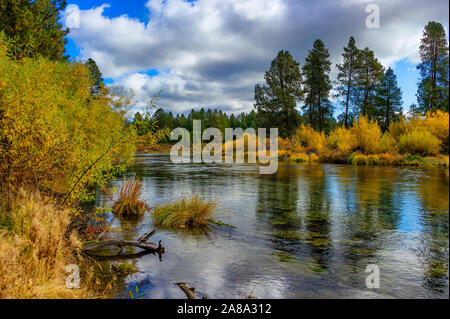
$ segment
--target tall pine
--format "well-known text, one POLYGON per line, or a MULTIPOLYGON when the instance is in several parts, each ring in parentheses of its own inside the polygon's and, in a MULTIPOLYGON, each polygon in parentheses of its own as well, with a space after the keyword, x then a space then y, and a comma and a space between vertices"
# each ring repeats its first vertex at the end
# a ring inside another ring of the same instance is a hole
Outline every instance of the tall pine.
POLYGON ((286 137, 291 135, 295 127, 297 127, 299 120, 299 115, 296 108, 297 104, 302 98, 302 77, 299 66, 299 63, 294 60, 288 51, 280 51, 275 59, 272 61, 270 69, 265 74, 266 85, 256 85, 255 90, 255 106, 264 127, 278 127, 281 136, 286 137))
POLYGON ((357 81, 359 90, 355 91, 356 112, 365 116, 374 117, 376 114, 376 107, 374 103, 374 94, 376 88, 380 83, 384 74, 384 68, 375 56, 373 51, 366 47, 365 49, 360 52, 361 56, 361 63, 358 69, 357 81))
POLYGON ((352 107, 353 98, 355 94, 355 90, 357 89, 357 79, 358 71, 361 67, 361 55, 360 51, 356 46, 354 37, 351 37, 348 43, 347 47, 343 47, 344 51, 342 55, 343 59, 342 64, 337 64, 336 66, 339 72, 337 76, 337 86, 336 88, 339 96, 344 107, 343 120, 345 126, 348 127, 352 121, 350 113, 354 107, 352 107))
POLYGON ((398 116, 398 115, 402 110, 402 93, 400 87, 398 86, 396 76, 391 68, 389 68, 385 73, 379 86, 377 87, 375 95, 376 114, 376 118, 384 131, 387 130, 391 122, 395 120, 398 116))
POLYGON ((329 75, 331 67, 331 63, 329 60, 329 53, 322 40, 318 39, 313 43, 313 48, 305 59, 305 64, 302 69, 305 82, 305 90, 306 94, 305 103, 303 107, 307 113, 309 122, 312 127, 321 131, 324 130, 327 123, 332 116, 332 111, 331 104, 329 101, 329 95, 332 87, 329 75))
POLYGON ((432 21, 426 25, 421 42, 420 49, 421 63, 416 67, 420 72, 420 80, 417 94, 418 108, 420 112, 434 111, 438 109, 448 111, 449 107, 449 50, 446 33, 441 23, 432 21))
POLYGON ((13 44, 11 54, 16 58, 20 58, 39 55, 43 56, 52 60, 63 60, 67 58, 64 54, 66 41, 65 36, 69 33, 69 29, 64 29, 60 21, 60 14, 66 7, 66 0, 0 0, 0 32, 3 32, 10 39, 13 44))

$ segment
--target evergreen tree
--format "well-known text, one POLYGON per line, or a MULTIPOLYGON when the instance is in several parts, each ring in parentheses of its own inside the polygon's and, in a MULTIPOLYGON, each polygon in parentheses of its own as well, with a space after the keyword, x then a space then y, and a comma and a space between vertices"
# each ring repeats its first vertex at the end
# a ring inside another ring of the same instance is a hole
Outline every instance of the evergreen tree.
POLYGON ((93 85, 90 89, 90 93, 93 95, 97 95, 100 91, 104 84, 104 81, 102 77, 102 74, 96 63, 93 59, 89 58, 86 62, 85 64, 88 68, 90 72, 91 79, 93 83, 93 85))
POLYGON ((402 94, 401 90, 398 86, 396 76, 391 68, 387 68, 389 69, 386 71, 380 84, 376 89, 375 102, 377 109, 377 115, 376 117, 384 132, 388 129, 389 125, 392 121, 396 119, 397 115, 402 111, 402 94))
POLYGON ((344 113, 342 117, 342 121, 346 127, 349 127, 350 123, 352 123, 352 117, 350 114, 352 108, 351 105, 354 95, 354 93, 357 88, 357 77, 358 71, 361 67, 361 53, 355 44, 355 39, 351 37, 346 48, 344 46, 343 60, 343 64, 337 64, 336 66, 339 72, 337 76, 337 83, 338 85, 336 89, 344 107, 344 113))
POLYGON ((384 69, 375 56, 373 51, 368 48, 361 51, 361 64, 358 70, 358 89, 354 93, 354 99, 356 102, 356 112, 365 116, 374 117, 376 114, 376 108, 374 104, 374 93, 376 88, 379 84, 384 74, 384 69))
POLYGON ((60 21, 60 14, 66 7, 66 0, 0 0, 0 31, 3 31, 7 37, 11 39, 13 44, 13 50, 12 55, 19 59, 28 56, 32 56, 41 55, 52 60, 63 60, 67 58, 64 54, 66 41, 65 36, 69 33, 69 29, 64 29, 60 21))
POLYGON ((449 58, 449 49, 447 40, 447 36, 443 27, 440 23, 432 21, 427 24, 423 33, 420 48, 421 63, 416 67, 420 72, 421 79, 418 88, 417 99, 419 107, 418 109, 422 112, 433 111, 438 109, 448 111, 449 109, 449 58))
POLYGON ((332 87, 329 75, 331 64, 329 60, 329 53, 324 44, 319 38, 314 43, 313 48, 305 59, 305 64, 302 69, 305 80, 306 99, 304 107, 308 114, 309 122, 312 127, 321 131, 325 129, 326 121, 332 117, 331 103, 329 103, 329 94, 332 87))
POLYGON ((297 124, 299 119, 299 115, 296 109, 297 103, 302 97, 302 91, 301 87, 302 79, 301 73, 299 67, 299 63, 294 60, 288 51, 280 51, 275 59, 272 61, 270 69, 265 74, 265 80, 267 85, 261 86, 256 84, 255 91, 255 108, 261 116, 262 121, 261 125, 268 127, 278 127, 280 131, 280 135, 284 137, 290 136, 297 124))

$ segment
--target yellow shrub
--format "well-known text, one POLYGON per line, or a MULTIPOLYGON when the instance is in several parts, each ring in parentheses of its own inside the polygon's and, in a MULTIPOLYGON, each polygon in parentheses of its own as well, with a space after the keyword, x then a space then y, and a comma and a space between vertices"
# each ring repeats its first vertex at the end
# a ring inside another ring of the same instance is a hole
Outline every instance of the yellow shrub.
POLYGON ((392 152, 397 152, 398 150, 398 144, 396 140, 389 134, 383 134, 379 142, 379 151, 383 153, 392 152))
POLYGON ((292 146, 297 149, 313 150, 319 153, 325 147, 326 143, 326 138, 324 132, 316 132, 310 125, 306 126, 302 124, 293 137, 291 138, 292 146))
POLYGON ((378 152, 379 142, 381 135, 381 130, 376 121, 370 121, 367 117, 361 116, 358 121, 354 120, 353 126, 351 130, 355 137, 358 143, 359 148, 366 154, 375 154, 378 152))
POLYGON ((43 58, 35 59, 27 59, 16 63, 0 53, 0 173, 0 184, 13 185, 31 185, 66 194, 73 188, 72 199, 85 197, 86 186, 105 180, 106 176, 122 167, 123 163, 129 160, 134 152, 134 130, 124 126, 124 112, 119 106, 119 100, 126 101, 106 88, 94 97, 88 92, 91 85, 89 71, 83 64, 73 63, 56 63, 43 58))
POLYGON ((435 136, 441 141, 443 150, 448 153, 449 149, 449 113, 443 112, 439 110, 434 113, 427 113, 426 118, 423 123, 426 128, 435 136))
POLYGON ((331 132, 328 138, 328 144, 331 148, 339 150, 342 154, 348 154, 358 146, 358 142, 355 136, 352 131, 343 126, 337 128, 331 132))
POLYGON ((439 139, 426 130, 416 130, 401 136, 399 140, 399 148, 402 153, 407 153, 423 155, 435 155, 439 153, 441 143, 439 139))

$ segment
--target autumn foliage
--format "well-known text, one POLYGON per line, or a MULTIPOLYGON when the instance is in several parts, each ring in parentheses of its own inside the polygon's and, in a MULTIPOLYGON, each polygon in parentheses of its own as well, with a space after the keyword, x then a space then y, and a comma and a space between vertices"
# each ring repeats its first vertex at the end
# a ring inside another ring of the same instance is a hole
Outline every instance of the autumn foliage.
POLYGON ((113 91, 105 88, 96 96, 91 95, 89 89, 92 85, 88 69, 80 63, 53 62, 43 58, 32 59, 26 58, 20 61, 8 59, 6 42, 0 39, 0 119, 0 183, 15 188, 28 185, 54 193, 70 194, 69 200, 81 199, 87 196, 87 186, 106 180, 109 174, 118 170, 130 159, 134 151, 134 129, 124 126, 124 108, 129 102, 126 96, 119 96, 113 91))
MULTIPOLYGON (((431 161, 439 163, 447 163, 449 148, 449 114, 441 110, 421 116, 417 116, 407 120, 401 117, 398 121, 392 122, 386 132, 382 133, 380 125, 375 121, 363 116, 354 121, 351 127, 340 126, 331 131, 327 137, 322 133, 315 131, 309 126, 302 125, 291 139, 280 139, 279 143, 280 147, 279 155, 296 162, 311 162, 315 160, 346 162, 358 165, 366 164, 375 165, 383 165, 405 163, 406 159, 416 156, 442 156, 442 161, 431 161), (311 161, 312 153, 316 157, 311 161)), ((417 163, 413 159, 411 163, 417 163)))

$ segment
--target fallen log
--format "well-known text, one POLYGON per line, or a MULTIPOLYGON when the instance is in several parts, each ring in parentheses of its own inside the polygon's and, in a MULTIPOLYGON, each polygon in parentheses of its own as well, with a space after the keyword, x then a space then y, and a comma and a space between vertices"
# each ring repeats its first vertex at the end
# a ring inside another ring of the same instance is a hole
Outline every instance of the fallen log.
MULTIPOLYGON (((189 286, 185 283, 177 283, 177 284, 180 288, 185 293, 189 300, 190 299, 200 299, 195 292, 195 288, 193 287, 187 287, 189 286)), ((202 299, 207 299, 206 296, 203 296, 202 299)))
MULTIPOLYGON (((82 248, 84 252, 92 256, 92 255, 96 256, 91 252, 93 251, 113 246, 117 246, 120 250, 118 254, 119 257, 122 253, 124 247, 137 247, 143 249, 145 253, 157 253, 160 255, 165 252, 165 247, 161 245, 161 241, 157 244, 150 242, 146 242, 155 232, 155 230, 150 233, 142 236, 136 241, 122 240, 113 239, 96 242, 87 244, 82 248)), ((104 256, 98 256, 101 257, 106 257, 104 256)))

